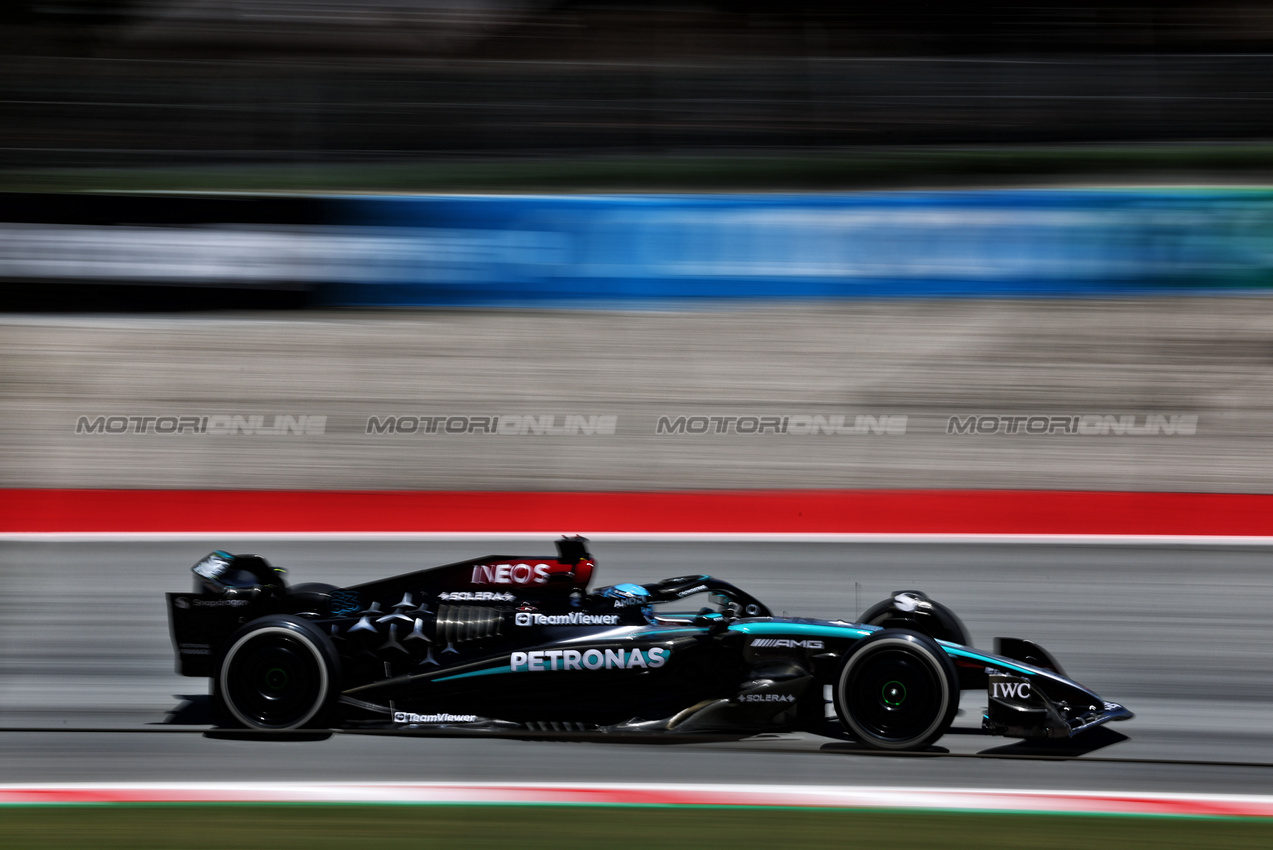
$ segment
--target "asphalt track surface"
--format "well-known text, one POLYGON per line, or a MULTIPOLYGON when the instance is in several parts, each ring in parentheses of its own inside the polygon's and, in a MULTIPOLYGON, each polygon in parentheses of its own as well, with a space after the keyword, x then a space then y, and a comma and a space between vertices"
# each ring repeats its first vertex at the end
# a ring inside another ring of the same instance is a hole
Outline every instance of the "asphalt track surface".
POLYGON ((317 740, 248 740, 208 736, 206 681, 175 676, 161 593, 190 587, 189 566, 212 548, 260 552, 290 571, 291 580, 351 583, 487 553, 531 554, 552 552, 550 540, 362 543, 240 541, 224 538, 190 542, 0 543, 0 783, 220 781, 744 782, 1128 791, 1262 793, 1273 787, 1273 692, 1270 549, 1263 547, 1048 545, 595 542, 599 584, 651 580, 700 570, 733 581, 787 614, 849 618, 894 590, 920 588, 953 607, 970 627, 974 643, 989 648, 994 634, 1030 637, 1049 647, 1075 678, 1138 713, 1134 720, 1093 733, 1077 747, 1031 747, 976 733, 984 696, 965 691, 956 727, 929 753, 899 756, 862 753, 845 742, 795 735, 675 745, 450 738, 411 738, 340 734, 317 740))

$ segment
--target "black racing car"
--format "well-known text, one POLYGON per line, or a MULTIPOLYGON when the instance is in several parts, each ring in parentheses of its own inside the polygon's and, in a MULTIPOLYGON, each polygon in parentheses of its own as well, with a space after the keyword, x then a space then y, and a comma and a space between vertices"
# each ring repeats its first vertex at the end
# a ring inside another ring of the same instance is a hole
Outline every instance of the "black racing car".
POLYGON ((907 750, 926 747, 947 732, 963 689, 986 689, 989 701, 982 728, 992 734, 1023 738, 1069 738, 1108 721, 1129 719, 1133 714, 1068 678, 1050 654, 1029 640, 998 638, 994 654, 971 648, 963 625, 953 612, 918 591, 903 591, 869 609, 858 623, 775 616, 761 601, 725 582, 702 574, 588 590, 595 566, 583 537, 559 539, 556 557, 485 557, 343 588, 316 584, 289 585, 262 556, 217 551, 195 564, 196 592, 166 594, 180 674, 211 678, 214 702, 231 725, 271 731, 332 726, 506 734, 580 733, 746 734, 801 730, 855 739, 872 748, 907 750))

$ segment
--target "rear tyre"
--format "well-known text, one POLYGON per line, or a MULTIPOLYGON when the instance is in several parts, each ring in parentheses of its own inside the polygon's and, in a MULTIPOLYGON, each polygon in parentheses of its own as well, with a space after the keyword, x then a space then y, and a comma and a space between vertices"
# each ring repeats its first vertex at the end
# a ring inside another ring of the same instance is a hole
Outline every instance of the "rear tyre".
POLYGON ((275 614, 245 624, 231 636, 218 662, 213 681, 216 701, 234 724, 262 730, 275 731, 325 726, 339 688, 339 668, 338 657, 328 637, 308 620, 275 614))
POLYGON ((887 750, 917 750, 928 746, 942 736, 950 726, 958 706, 958 678, 953 664, 933 638, 910 631, 889 629, 877 632, 859 643, 844 662, 834 690, 835 709, 845 729, 866 746, 887 750))

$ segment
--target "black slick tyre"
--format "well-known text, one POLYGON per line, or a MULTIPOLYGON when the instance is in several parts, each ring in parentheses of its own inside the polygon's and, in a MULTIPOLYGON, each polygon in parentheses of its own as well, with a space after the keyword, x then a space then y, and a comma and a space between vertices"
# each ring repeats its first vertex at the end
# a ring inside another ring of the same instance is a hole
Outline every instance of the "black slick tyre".
POLYGON ((857 620, 863 624, 880 626, 887 629, 904 629, 919 632, 934 638, 964 645, 972 645, 967 628, 959 617, 948 607, 919 591, 900 591, 899 593, 870 607, 857 620), (896 597, 902 594, 914 597, 918 604, 913 611, 903 611, 896 606, 896 597))
POLYGON ((845 659, 834 687, 834 706, 844 729, 866 746, 893 751, 923 749, 941 737, 949 727, 958 708, 959 686, 954 664, 936 642, 926 635, 901 629, 885 629, 861 640, 845 659))
POLYGON ((339 688, 339 660, 329 638, 317 627, 305 619, 283 615, 271 615, 249 622, 232 634, 218 660, 213 678, 214 698, 227 718, 234 724, 258 730, 275 731, 321 727, 327 722, 339 688))

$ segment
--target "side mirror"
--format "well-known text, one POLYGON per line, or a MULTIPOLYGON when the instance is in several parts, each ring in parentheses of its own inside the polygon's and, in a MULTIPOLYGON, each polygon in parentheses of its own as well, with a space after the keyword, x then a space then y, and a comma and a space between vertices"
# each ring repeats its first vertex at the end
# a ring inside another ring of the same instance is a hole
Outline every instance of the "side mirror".
POLYGON ((708 628, 710 635, 717 635, 729 629, 730 621, 721 614, 714 612, 708 613, 700 613, 694 619, 693 624, 698 627, 703 628, 708 628))

